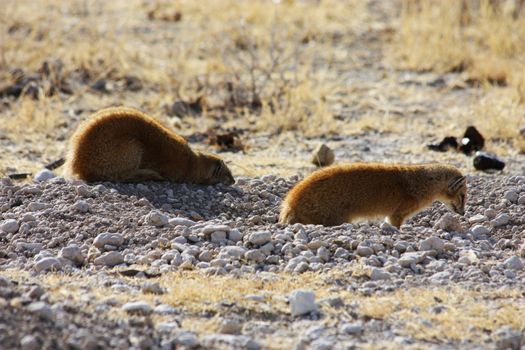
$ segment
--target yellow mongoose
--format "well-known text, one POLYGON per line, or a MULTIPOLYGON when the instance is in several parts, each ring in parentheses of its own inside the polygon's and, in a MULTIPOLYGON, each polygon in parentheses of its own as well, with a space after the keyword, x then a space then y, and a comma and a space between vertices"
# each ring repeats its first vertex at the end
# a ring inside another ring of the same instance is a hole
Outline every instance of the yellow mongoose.
POLYGON ((194 151, 189 146, 186 140, 173 132, 148 115, 131 108, 113 107, 98 111, 76 130, 70 140, 69 151, 66 162, 66 174, 88 181, 112 181, 135 182, 152 180, 159 181, 185 182, 200 184, 211 184, 222 183, 230 185, 235 182, 230 170, 220 158, 212 154, 194 151))
POLYGON ((463 215, 466 198, 466 179, 457 168, 448 165, 436 164, 412 165, 392 165, 373 163, 354 163, 356 164, 336 165, 316 171, 297 184, 287 195, 282 205, 279 222, 285 223, 321 224, 327 226, 335 226, 361 218, 369 218, 386 217, 391 224, 399 228, 404 220, 431 204, 435 200, 439 200, 456 212, 463 215))

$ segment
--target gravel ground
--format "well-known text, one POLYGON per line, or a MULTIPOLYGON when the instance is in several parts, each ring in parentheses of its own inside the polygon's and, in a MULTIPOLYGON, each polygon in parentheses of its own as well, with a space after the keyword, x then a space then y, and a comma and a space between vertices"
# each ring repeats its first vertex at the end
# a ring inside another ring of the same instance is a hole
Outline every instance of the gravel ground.
MULTIPOLYGON (((161 326, 144 316, 122 320, 114 320, 86 310, 82 301, 55 301, 44 287, 37 285, 52 271, 74 276, 98 276, 97 284, 117 285, 124 290, 133 289, 129 281, 113 281, 107 273, 111 271, 135 269, 158 275, 179 271, 197 270, 209 276, 250 276, 262 279, 285 272, 297 275, 314 271, 329 275, 332 271, 360 266, 364 272, 347 277, 342 290, 367 297, 417 288, 454 287, 481 290, 521 288, 525 282, 523 231, 525 227, 525 176, 469 176, 466 215, 460 218, 437 203, 408 221, 399 231, 385 223, 361 223, 330 227, 297 224, 287 227, 276 223, 281 200, 298 178, 281 178, 270 175, 257 178, 239 178, 234 186, 200 186, 166 183, 124 184, 101 183, 93 184, 67 180, 43 172, 34 183, 17 184, 4 177, 0 183, 0 271, 10 272, 9 277, 0 279, 0 303, 6 311, 0 317, 0 343, 7 348, 105 348, 170 349, 182 344, 187 347, 248 348, 282 347, 280 341, 290 341, 298 348, 347 348, 364 343, 361 333, 399 346, 412 344, 414 339, 399 336, 395 331, 396 324, 368 318, 341 323, 335 327, 326 327, 314 293, 306 290, 282 296, 290 304, 290 312, 281 320, 273 320, 269 329, 262 331, 257 320, 238 312, 228 314, 238 318, 238 326, 230 319, 225 331, 209 334, 187 331, 175 324, 161 326), (27 278, 15 278, 12 271, 27 272, 27 278), (271 344, 266 339, 268 333, 273 334, 271 344), (17 331, 28 327, 31 331, 26 333, 17 331)), ((117 307, 130 314, 168 313, 158 301, 149 304, 139 298, 136 304, 102 303, 100 314, 117 307)), ((504 349, 510 340, 510 348, 518 348, 522 337, 521 330, 503 328, 488 334, 485 345, 504 349)), ((476 348, 476 342, 450 342, 424 343, 426 347, 446 348, 476 348)), ((142 291, 161 294, 171 292, 154 283, 144 282, 142 291)))

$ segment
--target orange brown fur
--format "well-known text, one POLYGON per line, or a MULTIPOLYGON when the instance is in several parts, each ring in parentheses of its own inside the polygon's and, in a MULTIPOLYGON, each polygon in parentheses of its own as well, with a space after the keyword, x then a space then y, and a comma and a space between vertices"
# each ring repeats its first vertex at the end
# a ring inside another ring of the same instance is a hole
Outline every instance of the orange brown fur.
POLYGON ((113 107, 98 111, 77 129, 71 138, 69 152, 66 163, 66 171, 69 175, 88 181, 114 181, 133 182, 153 180, 161 181, 184 182, 202 184, 213 184, 221 182, 227 184, 232 184, 234 180, 229 169, 220 158, 212 154, 193 151, 184 138, 176 134, 151 117, 135 109, 119 107, 113 107))
POLYGON ((327 226, 335 226, 361 218, 387 217, 391 224, 399 228, 406 219, 429 205, 435 200, 441 201, 458 213, 463 214, 466 197, 466 179, 457 168, 448 165, 436 164, 412 165, 392 165, 373 163, 354 163, 356 164, 336 165, 316 171, 297 184, 287 195, 283 203, 279 222, 286 223, 321 224, 327 226))

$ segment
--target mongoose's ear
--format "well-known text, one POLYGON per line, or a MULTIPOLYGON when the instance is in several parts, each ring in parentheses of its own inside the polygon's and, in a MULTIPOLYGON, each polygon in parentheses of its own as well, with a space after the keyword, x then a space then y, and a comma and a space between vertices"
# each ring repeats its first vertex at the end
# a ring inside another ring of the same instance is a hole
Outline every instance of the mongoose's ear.
POLYGON ((448 190, 452 193, 454 193, 458 191, 466 182, 466 178, 465 176, 461 176, 461 177, 454 178, 449 184, 448 186, 448 190))

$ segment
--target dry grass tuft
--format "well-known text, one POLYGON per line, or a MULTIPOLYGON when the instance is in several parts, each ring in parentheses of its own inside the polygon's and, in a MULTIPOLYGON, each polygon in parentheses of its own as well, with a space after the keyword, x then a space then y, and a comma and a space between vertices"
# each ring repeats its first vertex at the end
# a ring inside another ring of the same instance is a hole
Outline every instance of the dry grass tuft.
POLYGON ((488 0, 474 1, 470 0, 460 1, 449 0, 441 1, 425 0, 421 1, 405 0, 402 7, 399 29, 393 45, 393 53, 399 62, 399 67, 418 71, 459 72, 465 71, 470 82, 482 84, 486 82, 495 85, 512 85, 518 91, 521 102, 525 97, 523 87, 525 76, 525 9, 519 7, 519 2, 496 2, 488 0))

